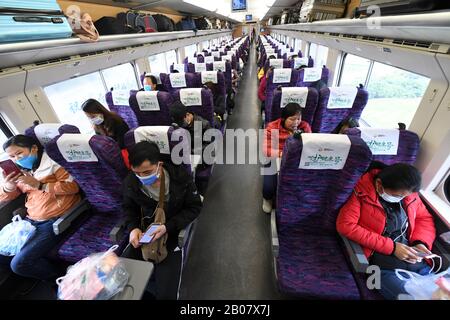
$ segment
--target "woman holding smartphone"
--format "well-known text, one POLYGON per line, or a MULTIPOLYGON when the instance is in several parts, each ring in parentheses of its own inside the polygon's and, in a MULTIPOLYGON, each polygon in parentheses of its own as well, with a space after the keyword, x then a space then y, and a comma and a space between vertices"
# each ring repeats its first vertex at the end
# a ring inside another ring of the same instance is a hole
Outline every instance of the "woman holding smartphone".
POLYGON ((80 201, 79 188, 77 184, 65 169, 49 158, 38 141, 30 136, 18 135, 9 139, 2 147, 12 161, 21 169, 21 173, 14 172, 3 174, 4 180, 0 190, 0 202, 11 201, 23 193, 27 195, 25 205, 27 212, 26 220, 36 227, 36 231, 17 255, 13 257, 0 255, 0 264, 10 265, 12 271, 21 276, 45 280, 52 280, 60 275, 60 269, 44 257, 58 242, 60 236, 53 233, 53 223, 63 214, 80 201))

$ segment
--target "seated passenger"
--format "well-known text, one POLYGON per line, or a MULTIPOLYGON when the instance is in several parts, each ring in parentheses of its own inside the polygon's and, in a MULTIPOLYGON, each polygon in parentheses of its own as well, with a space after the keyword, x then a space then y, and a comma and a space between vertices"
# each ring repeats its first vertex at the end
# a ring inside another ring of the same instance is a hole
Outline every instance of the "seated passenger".
POLYGON ((143 81, 143 90, 146 91, 163 91, 164 88, 162 84, 158 84, 157 81, 156 77, 152 75, 148 75, 146 74, 143 81))
MULTIPOLYGON (((258 80, 260 80, 264 77, 265 73, 265 66, 262 66, 258 71, 258 80)), ((273 55, 270 55, 268 59, 275 59, 277 58, 273 55)))
POLYGON ((261 103, 261 110, 262 112, 265 108, 266 93, 267 81, 270 75, 270 74, 274 69, 274 67, 270 67, 267 72, 266 74, 261 80, 258 90, 258 98, 260 99, 261 103))
POLYGON ((82 108, 89 120, 92 124, 96 134, 102 135, 110 137, 117 142, 122 151, 122 156, 127 167, 130 168, 128 161, 128 153, 125 146, 124 140, 125 134, 129 131, 129 127, 125 121, 117 114, 106 109, 101 103, 94 99, 89 99, 83 103, 82 108))
POLYGON ((211 90, 213 97, 214 111, 215 115, 219 116, 218 121, 220 118, 219 128, 223 120, 224 115, 226 111, 225 101, 225 97, 218 92, 218 84, 214 84, 213 82, 209 81, 204 84, 207 89, 211 90))
POLYGON ((0 203, 12 200, 24 193, 26 197, 25 205, 27 213, 26 220, 36 227, 35 232, 22 248, 18 254, 13 257, 0 255, 0 265, 10 265, 13 272, 21 276, 45 280, 54 280, 65 272, 45 257, 49 251, 56 246, 61 237, 53 232, 53 224, 57 219, 80 201, 79 188, 77 184, 67 171, 50 159, 37 140, 31 137, 23 135, 16 135, 5 142, 3 148, 9 157, 21 169, 22 173, 17 175, 12 174, 4 175, 4 182, 0 189, 0 203))
MULTIPOLYGON (((202 150, 210 143, 203 140, 203 135, 205 131, 211 128, 210 123, 206 120, 200 116, 188 111, 186 107, 183 103, 179 101, 175 101, 169 108, 172 121, 179 127, 184 128, 189 131, 191 139, 191 154, 195 151, 201 151, 199 150, 194 150, 195 134, 202 134, 196 138, 201 139, 202 143, 202 150), (195 125, 194 127, 195 122, 201 122, 201 132, 194 132, 195 125)), ((195 152, 197 154, 199 152, 195 152)))
POLYGON ((332 133, 335 134, 344 134, 345 130, 352 128, 359 127, 359 123, 358 120, 352 117, 347 117, 347 118, 340 122, 336 128, 334 129, 332 133))
MULTIPOLYGON (((269 158, 274 158, 281 157, 285 142, 292 135, 297 132, 311 133, 311 126, 306 122, 301 120, 302 114, 302 109, 298 103, 290 103, 281 109, 281 118, 269 123, 265 129, 264 152, 265 156, 269 158), (278 134, 278 145, 276 149, 272 144, 272 135, 275 135, 278 134)), ((263 211, 266 213, 270 213, 272 209, 272 204, 277 188, 277 181, 278 175, 274 174, 272 175, 264 175, 263 192, 263 211)))
POLYGON ((381 288, 380 293, 387 299, 397 299, 399 294, 406 293, 404 289, 404 282, 397 277, 394 271, 396 269, 403 269, 425 275, 432 271, 430 267, 419 255, 423 254, 430 255, 436 232, 433 217, 428 211, 417 193, 421 186, 421 175, 415 167, 405 164, 397 164, 389 166, 385 166, 381 169, 372 169, 363 176, 357 184, 350 198, 340 211, 336 224, 338 233, 361 245, 370 264, 379 266, 381 270, 381 288))
MULTIPOLYGON (((152 291, 151 287, 156 287, 156 292, 153 292, 157 299, 177 299, 177 295, 180 279, 182 264, 182 250, 176 250, 178 242, 178 233, 198 217, 202 207, 202 203, 192 178, 183 166, 177 166, 160 161, 160 152, 158 147, 154 142, 142 141, 133 146, 129 153, 129 160, 132 170, 124 181, 124 199, 123 206, 127 216, 127 227, 130 232, 129 241, 134 248, 140 248, 139 241, 147 228, 153 221, 153 214, 158 204, 161 184, 160 179, 164 173, 165 179, 165 197, 166 201, 164 207, 166 222, 155 231, 155 240, 168 233, 167 245, 168 256, 162 262, 154 265, 155 269, 146 291, 152 291)), ((141 255, 139 250, 137 254, 141 255)))

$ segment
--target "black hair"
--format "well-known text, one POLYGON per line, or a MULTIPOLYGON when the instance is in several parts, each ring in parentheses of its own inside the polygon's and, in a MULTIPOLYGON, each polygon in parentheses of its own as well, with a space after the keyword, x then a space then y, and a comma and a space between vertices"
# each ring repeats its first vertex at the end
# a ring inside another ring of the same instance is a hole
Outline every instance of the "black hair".
POLYGON ((276 59, 276 56, 272 55, 271 55, 267 58, 270 59, 276 59))
POLYGON ((355 118, 351 117, 347 117, 347 118, 341 121, 338 125, 332 132, 334 134, 339 134, 341 130, 344 126, 348 126, 348 128, 353 128, 358 127, 360 126, 358 120, 355 118))
POLYGON ((150 141, 142 141, 132 146, 129 150, 129 162, 132 167, 137 167, 141 165, 144 161, 148 160, 152 164, 157 164, 161 157, 160 152, 158 145, 154 142, 150 141))
POLYGON ((153 75, 145 75, 145 78, 149 78, 151 80, 152 84, 157 85, 157 80, 155 76, 153 75))
POLYGON ((87 99, 82 105, 82 110, 87 113, 96 114, 100 113, 104 116, 109 116, 110 112, 98 101, 94 99, 87 99))
POLYGON ((178 73, 180 72, 176 69, 172 69, 174 70, 170 73, 178 73))
POLYGON ((407 190, 411 192, 418 192, 421 187, 421 174, 414 166, 407 164, 402 163, 398 163, 393 165, 387 166, 379 172, 376 178, 380 179, 383 187, 388 189, 397 190, 407 190))
POLYGON ((178 126, 183 127, 184 123, 184 119, 186 115, 187 111, 186 107, 182 102, 178 100, 173 103, 169 108, 169 112, 171 119, 171 121, 177 124, 178 126))
POLYGON ((33 166, 33 170, 39 167, 43 152, 43 148, 39 141, 35 138, 27 135, 19 134, 8 139, 3 145, 3 149, 5 152, 7 148, 11 146, 14 146, 31 149, 35 144, 38 147, 37 160, 33 166))
POLYGON ((283 124, 285 120, 290 117, 300 113, 300 115, 302 114, 302 110, 301 106, 297 103, 289 103, 283 108, 281 108, 281 117, 283 124))

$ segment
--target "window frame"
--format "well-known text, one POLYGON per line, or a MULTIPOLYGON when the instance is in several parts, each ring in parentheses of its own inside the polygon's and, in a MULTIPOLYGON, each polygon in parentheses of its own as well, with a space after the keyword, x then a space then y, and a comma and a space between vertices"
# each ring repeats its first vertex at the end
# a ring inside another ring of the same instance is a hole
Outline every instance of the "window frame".
MULTIPOLYGON (((345 51, 341 58, 339 73, 337 84, 337 86, 341 86, 341 83, 345 65, 346 60, 349 54, 350 55, 361 58, 364 58, 359 56, 346 52, 345 51)), ((366 89, 370 80, 370 77, 372 73, 374 62, 374 61, 370 59, 366 59, 370 61, 369 67, 368 70, 364 84, 363 84, 366 89)))

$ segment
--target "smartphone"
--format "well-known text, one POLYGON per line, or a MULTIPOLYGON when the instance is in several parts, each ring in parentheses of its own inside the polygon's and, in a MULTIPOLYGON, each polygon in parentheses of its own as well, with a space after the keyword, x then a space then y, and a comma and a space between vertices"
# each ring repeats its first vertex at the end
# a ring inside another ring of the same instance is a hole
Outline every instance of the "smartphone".
POLYGON ((14 175, 20 174, 22 173, 20 169, 17 166, 12 160, 6 160, 0 162, 0 166, 6 175, 8 175, 12 173, 16 174, 14 175))
POLYGON ((417 252, 416 255, 417 256, 421 258, 427 258, 433 255, 434 254, 430 254, 423 252, 417 252))
POLYGON ((144 234, 140 240, 139 242, 142 243, 149 243, 153 240, 154 236, 155 235, 150 235, 161 225, 153 225, 148 228, 148 229, 144 234))

